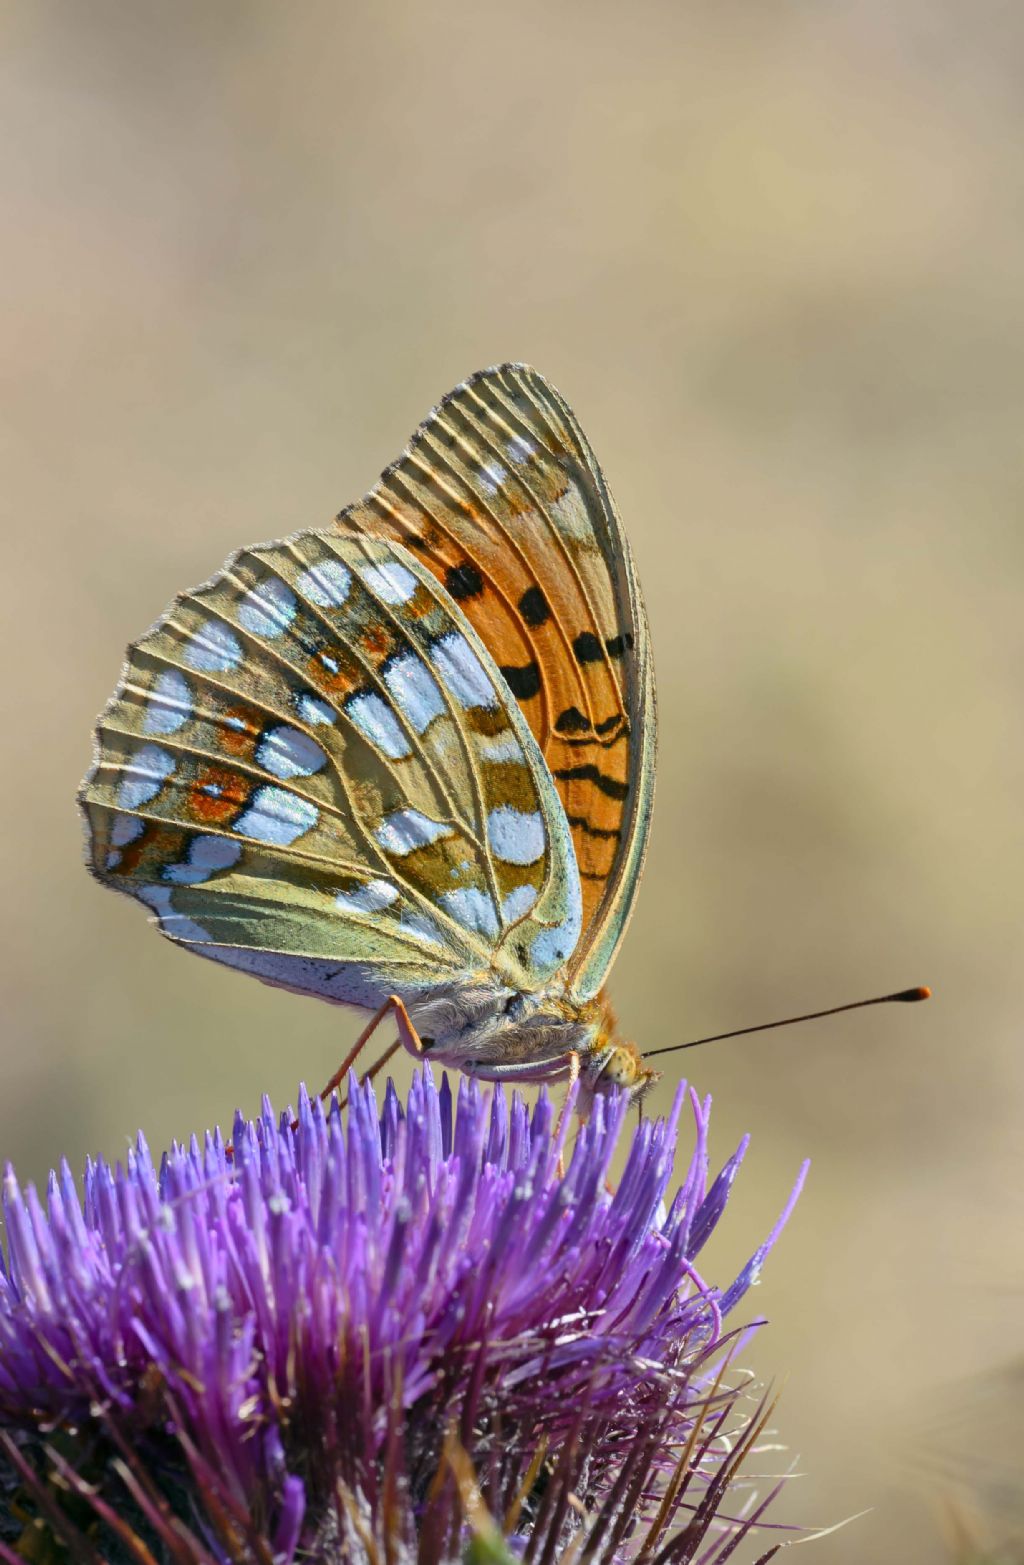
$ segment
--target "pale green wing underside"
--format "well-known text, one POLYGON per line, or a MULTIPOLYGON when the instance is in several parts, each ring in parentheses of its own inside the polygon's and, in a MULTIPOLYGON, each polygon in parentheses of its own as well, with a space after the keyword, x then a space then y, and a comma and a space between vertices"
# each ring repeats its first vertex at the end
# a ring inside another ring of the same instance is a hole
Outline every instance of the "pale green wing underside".
POLYGON ((563 968, 577 944, 582 919, 579 879, 564 809, 530 730, 489 652, 434 576, 397 542, 308 532, 236 555, 212 581, 178 599, 151 632, 130 649, 122 682, 98 724, 96 763, 82 790, 93 870, 105 883, 139 898, 157 914, 163 932, 196 952, 285 987, 352 1004, 375 1007, 390 992, 412 997, 448 979, 488 974, 518 990, 535 991, 563 968))

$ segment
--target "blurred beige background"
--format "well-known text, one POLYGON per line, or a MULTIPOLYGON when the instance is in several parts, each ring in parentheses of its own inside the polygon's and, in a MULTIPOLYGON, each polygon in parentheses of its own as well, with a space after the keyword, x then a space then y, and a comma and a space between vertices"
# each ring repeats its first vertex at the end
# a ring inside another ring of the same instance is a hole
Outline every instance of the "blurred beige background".
POLYGON ((815 1160, 808 1190, 753 1302, 773 1319, 750 1359, 787 1382, 777 1424, 803 1471, 779 1511, 812 1524, 874 1509, 812 1552, 828 1565, 944 1558, 939 1503, 923 1469, 939 1444, 953 1473, 982 1478, 995 1445, 986 1423, 959 1447, 948 1410, 1021 1346, 1021 882, 1024 311, 1024 16, 998 0, 804 3, 794 0, 377 3, 33 3, 0 12, 3 527, 3 1058, 0 1152, 37 1177, 60 1155, 120 1154, 140 1123, 154 1146, 329 1074, 354 1018, 186 957, 155 937, 138 906, 106 894, 84 873, 73 795, 126 641, 237 546, 324 521, 369 485, 434 401, 470 370, 512 356, 538 365, 575 405, 613 485, 647 587, 663 724, 653 853, 613 986, 625 1026, 647 1047, 926 980, 938 991, 931 1006, 867 1013, 679 1057, 716 1101, 715 1158, 749 1128, 755 1140, 713 1259, 723 1281, 770 1223, 803 1154, 815 1160))

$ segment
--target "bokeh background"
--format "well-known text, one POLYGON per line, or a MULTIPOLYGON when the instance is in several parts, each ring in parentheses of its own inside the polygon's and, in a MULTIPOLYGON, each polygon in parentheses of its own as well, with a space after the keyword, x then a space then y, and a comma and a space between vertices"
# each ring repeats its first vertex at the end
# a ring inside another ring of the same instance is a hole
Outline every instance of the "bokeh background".
POLYGON ((29 1, 0 15, 3 528, 0 962, 4 969, 0 1152, 38 1178, 59 1154, 119 1156, 140 1123, 154 1146, 326 1076, 357 1025, 351 1016, 190 959, 156 938, 138 906, 106 894, 85 875, 73 796, 125 643, 236 546, 318 523, 365 490, 440 394, 475 368, 512 356, 537 364, 573 402, 614 487, 648 595, 663 734, 652 855, 613 987, 625 1026, 647 1048, 921 981, 935 985, 931 1006, 874 1011, 679 1057, 716 1101, 715 1157, 755 1135, 713 1269, 726 1276, 770 1224, 803 1155, 814 1159, 809 1188, 754 1300, 773 1321, 750 1358, 786 1383, 777 1425, 802 1470, 780 1510, 808 1524, 871 1513, 812 1549, 828 1565, 946 1558, 941 1508, 962 1479, 1013 1498, 1018 1451, 998 1397, 1021 1347, 1021 939, 1024 238, 1024 14, 998 1, 638 0, 330 4, 29 1))

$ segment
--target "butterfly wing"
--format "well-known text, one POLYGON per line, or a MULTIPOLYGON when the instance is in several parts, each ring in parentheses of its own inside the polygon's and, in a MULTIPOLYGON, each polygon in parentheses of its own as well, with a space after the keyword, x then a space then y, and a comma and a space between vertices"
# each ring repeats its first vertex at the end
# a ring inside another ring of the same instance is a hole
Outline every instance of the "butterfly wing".
POLYGON ((485 643, 522 708, 558 789, 569 822, 582 882, 583 934, 567 973, 575 994, 586 999, 600 990, 628 920, 647 844, 652 799, 655 734, 654 685, 646 618, 630 551, 598 463, 568 404, 534 369, 512 364, 480 372, 451 392, 419 428, 406 451, 362 501, 340 513, 336 524, 343 535, 389 536, 402 542, 446 587, 485 643))
POLYGON ((493 660, 436 578, 397 543, 306 531, 280 543, 241 551, 209 583, 177 599, 163 619, 130 650, 121 683, 98 723, 96 762, 82 789, 91 867, 102 881, 142 900, 157 914, 164 933, 195 951, 285 987, 371 1008, 393 991, 410 1000, 450 978, 488 973, 517 990, 534 990, 562 966, 577 944, 582 919, 579 880, 565 814, 531 733, 493 660))

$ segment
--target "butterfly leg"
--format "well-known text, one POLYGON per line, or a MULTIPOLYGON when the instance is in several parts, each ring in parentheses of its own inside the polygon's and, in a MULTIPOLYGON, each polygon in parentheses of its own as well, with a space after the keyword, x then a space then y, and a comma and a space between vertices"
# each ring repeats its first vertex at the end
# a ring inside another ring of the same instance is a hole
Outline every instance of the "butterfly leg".
POLYGON ((340 1066, 333 1074, 319 1095, 321 1101, 326 1101, 342 1082, 376 1029, 384 1019, 392 1005, 392 997, 389 997, 374 1014, 359 1036, 340 1066))
POLYGON ((319 1095, 322 1102, 326 1101, 341 1084, 376 1030, 390 1012, 394 1012, 395 1019, 399 1034, 399 1041, 389 1047, 361 1079, 365 1081, 373 1078, 401 1045, 417 1059, 422 1057, 424 1050, 404 1004, 398 996, 390 995, 374 1014, 343 1061, 319 1095))
POLYGON ((388 1047, 369 1070, 360 1078, 361 1082, 372 1080, 399 1049, 403 1048, 417 1060, 422 1059, 425 1052, 422 1043, 403 1002, 398 996, 391 995, 382 1009, 382 1013, 392 1009, 399 1035, 398 1039, 388 1047))
POLYGON ((392 995, 387 1002, 394 1012, 394 1018, 398 1029, 401 1046, 417 1060, 421 1060, 425 1052, 420 1038, 403 1002, 398 996, 392 995))
MULTIPOLYGON (((569 1055, 569 1064, 568 1085, 566 1097, 563 1101, 554 1130, 555 1140, 560 1136, 568 1102, 568 1096, 574 1084, 578 1081, 580 1073, 580 1054, 576 1051, 571 1051, 569 1055)), ((560 1151, 557 1167, 557 1175, 559 1179, 563 1179, 565 1175, 565 1164, 563 1155, 560 1151)))

